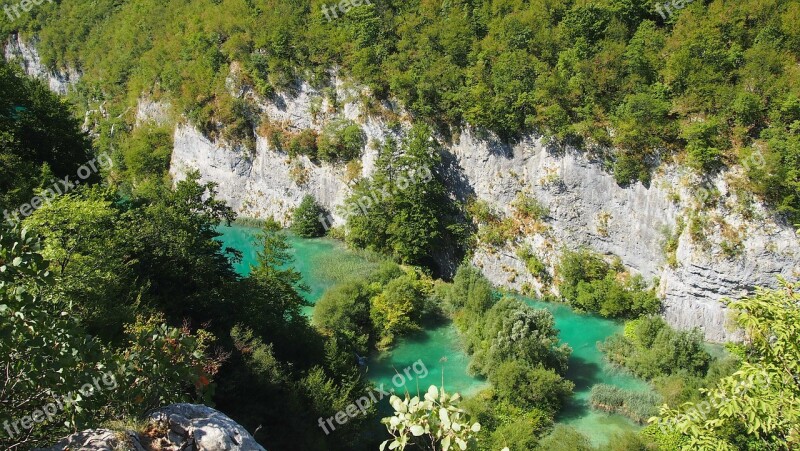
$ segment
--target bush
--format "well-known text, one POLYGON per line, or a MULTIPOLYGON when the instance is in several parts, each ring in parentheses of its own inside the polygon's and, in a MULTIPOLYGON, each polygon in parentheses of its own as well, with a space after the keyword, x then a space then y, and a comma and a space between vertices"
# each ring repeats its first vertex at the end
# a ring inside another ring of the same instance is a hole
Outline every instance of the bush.
POLYGON ((559 263, 560 289, 563 297, 576 308, 613 318, 628 318, 659 312, 660 302, 655 294, 655 289, 649 289, 640 275, 629 277, 616 271, 598 255, 584 248, 576 252, 564 251, 559 263))
POLYGON ((312 129, 304 129, 299 133, 294 135, 289 139, 288 148, 288 154, 292 157, 299 155, 303 155, 307 156, 312 160, 316 160, 318 157, 317 141, 318 137, 316 132, 312 129))
POLYGON ((317 144, 317 152, 320 160, 328 162, 347 162, 359 157, 365 144, 365 138, 360 126, 352 121, 346 120, 338 120, 328 123, 319 137, 317 144))
POLYGON ((307 238, 319 237, 324 235, 326 231, 325 226, 319 218, 325 215, 325 210, 317 204, 313 196, 307 194, 303 199, 298 207, 294 210, 291 230, 299 236, 307 238))
POLYGON ((540 367, 534 368, 518 361, 509 361, 503 363, 492 372, 489 378, 498 397, 526 410, 536 408, 555 414, 561 409, 564 403, 572 394, 574 385, 571 381, 566 380, 554 371, 540 367))
POLYGON ((534 197, 520 192, 512 205, 520 216, 533 220, 542 220, 547 217, 550 213, 549 209, 540 202, 534 197))
POLYGON ((635 321, 633 326, 627 330, 628 336, 618 334, 608 338, 600 347, 609 361, 627 368, 636 375, 648 379, 652 379, 659 376, 674 374, 684 370, 689 375, 702 377, 706 374, 712 359, 709 353, 705 350, 702 333, 697 329, 690 331, 674 331, 659 317, 646 317, 635 321))

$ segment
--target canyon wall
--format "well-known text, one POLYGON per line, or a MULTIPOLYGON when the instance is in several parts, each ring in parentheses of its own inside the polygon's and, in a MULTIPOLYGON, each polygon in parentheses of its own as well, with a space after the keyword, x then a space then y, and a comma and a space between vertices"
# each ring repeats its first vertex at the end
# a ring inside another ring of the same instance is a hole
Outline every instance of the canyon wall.
MULTIPOLYGON (((528 287, 536 292, 551 290, 532 277, 517 254, 519 247, 530 247, 548 266, 552 274, 560 249, 586 246, 609 256, 618 256, 629 270, 657 283, 664 305, 663 317, 673 326, 682 329, 700 327, 709 341, 739 340, 740 334, 729 326, 722 298, 741 296, 759 286, 776 286, 778 274, 788 278, 800 277, 800 242, 794 228, 778 219, 762 204, 740 199, 732 188, 739 175, 736 170, 725 172, 713 179, 713 193, 702 189, 696 175, 681 167, 663 163, 647 187, 639 183, 621 188, 599 161, 594 161, 587 152, 550 145, 542 137, 530 136, 511 146, 478 136, 467 128, 445 146, 443 176, 459 199, 476 197, 508 216, 514 213, 510 205, 520 192, 536 198, 550 210, 542 226, 499 248, 482 245, 474 254, 473 261, 494 284, 518 290, 528 287), (703 216, 702 238, 685 223, 693 215, 703 216), (669 260, 663 245, 670 236, 678 243, 669 260)), ((238 96, 248 96, 257 103, 261 113, 286 130, 321 129, 328 120, 343 117, 359 122, 367 138, 361 167, 352 170, 328 163, 316 164, 302 156, 292 158, 272 147, 266 138, 258 137, 253 149, 211 140, 185 122, 176 125, 170 173, 179 181, 190 171, 198 170, 203 180, 217 183, 219 196, 245 217, 262 218, 271 216, 287 225, 292 211, 306 194, 311 194, 341 222, 337 209, 348 195, 353 176, 367 176, 373 171, 377 146, 390 135, 399 135, 408 124, 407 116, 395 105, 380 105, 405 125, 391 127, 380 115, 366 115, 363 99, 370 93, 353 87, 334 76, 333 88, 322 92, 302 83, 293 95, 279 94, 271 101, 261 100, 245 87, 237 86, 234 67, 229 88, 238 96)), ((45 79, 55 92, 64 92, 77 75, 70 71, 54 72, 42 67, 34 48, 15 38, 6 45, 4 54, 18 58, 28 74, 45 79)), ((142 99, 137 115, 137 124, 149 120, 163 122, 168 107, 142 99)))

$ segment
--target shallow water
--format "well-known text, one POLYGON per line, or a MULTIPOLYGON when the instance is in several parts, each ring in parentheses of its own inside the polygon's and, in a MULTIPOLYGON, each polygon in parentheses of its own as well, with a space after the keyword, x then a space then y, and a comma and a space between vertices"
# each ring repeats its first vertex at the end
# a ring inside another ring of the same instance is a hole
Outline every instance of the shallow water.
MULTIPOLYGON (((575 396, 559 417, 559 421, 574 427, 589 437, 595 445, 603 444, 616 432, 638 429, 637 425, 625 417, 594 411, 587 404, 592 385, 599 383, 611 384, 625 389, 644 390, 648 388, 646 383, 629 375, 617 372, 606 363, 595 345, 623 329, 620 323, 595 316, 578 314, 565 305, 540 302, 519 295, 518 297, 536 308, 544 308, 552 312, 562 340, 573 348, 567 377, 575 383, 575 396)), ((390 352, 371 356, 368 365, 368 375, 372 381, 389 389, 416 394, 418 385, 421 392, 431 384, 441 385, 443 379, 446 391, 470 395, 487 386, 487 382, 469 375, 466 370, 469 359, 460 347, 455 327, 450 323, 432 326, 420 333, 402 340, 390 352)), ((295 261, 291 264, 303 277, 303 281, 310 288, 303 296, 312 304, 320 298, 326 289, 350 272, 370 265, 363 262, 355 264, 361 258, 349 251, 338 241, 327 239, 304 239, 288 235, 295 261)), ((257 249, 253 240, 259 229, 237 226, 220 228, 221 240, 226 246, 236 248, 244 254, 242 260, 234 265, 237 272, 246 276, 257 257, 257 249)), ((310 316, 314 307, 308 307, 303 312, 310 316)))

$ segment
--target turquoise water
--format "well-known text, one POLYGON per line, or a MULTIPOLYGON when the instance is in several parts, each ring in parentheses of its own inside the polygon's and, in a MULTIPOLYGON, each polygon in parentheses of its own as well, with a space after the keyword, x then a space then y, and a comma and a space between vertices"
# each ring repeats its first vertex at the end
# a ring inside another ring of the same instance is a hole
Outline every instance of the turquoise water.
MULTIPOLYGON (((541 302, 520 296, 518 297, 536 308, 544 308, 552 312, 562 340, 573 348, 567 377, 575 383, 575 395, 558 420, 575 428, 589 437, 595 445, 603 444, 616 432, 638 429, 637 425, 625 417, 590 410, 588 400, 592 385, 599 383, 611 384, 625 389, 642 390, 649 389, 646 383, 629 375, 618 373, 606 363, 596 345, 610 336, 622 330, 622 324, 592 315, 578 314, 565 305, 541 302)), ((420 333, 402 340, 389 352, 371 356, 368 365, 368 374, 371 381, 399 392, 417 393, 417 386, 423 393, 428 385, 443 383, 447 391, 470 395, 487 386, 486 382, 469 375, 466 370, 469 359, 460 347, 456 330, 451 323, 432 326, 420 333)), ((310 287, 304 296, 312 305, 320 298, 326 289, 338 281, 356 272, 369 270, 370 265, 337 241, 328 239, 304 239, 289 235, 294 261, 292 265, 303 277, 304 283, 310 287)), ((243 254, 242 261, 235 264, 235 269, 245 276, 256 261, 257 249, 253 240, 259 229, 235 226, 220 228, 221 240, 226 246, 240 250, 243 254)), ((304 312, 310 316, 314 307, 307 307, 304 312)))
POLYGON ((541 302, 519 297, 534 307, 547 309, 553 313, 561 340, 573 348, 566 377, 575 383, 575 393, 573 399, 562 411, 558 420, 575 428, 589 437, 595 445, 604 444, 613 433, 629 430, 637 430, 638 426, 632 421, 620 415, 614 415, 592 410, 588 404, 591 387, 598 383, 614 385, 625 389, 647 391, 649 387, 647 383, 630 375, 618 372, 606 362, 597 347, 597 343, 616 333, 621 332, 623 327, 620 323, 591 315, 578 314, 565 305, 541 302))

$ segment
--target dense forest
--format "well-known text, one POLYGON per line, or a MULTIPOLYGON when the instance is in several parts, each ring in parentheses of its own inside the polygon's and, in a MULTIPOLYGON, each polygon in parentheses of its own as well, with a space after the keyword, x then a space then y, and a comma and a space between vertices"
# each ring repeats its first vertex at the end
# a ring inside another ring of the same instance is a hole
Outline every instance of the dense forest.
MULTIPOLYGON (((150 409, 181 401, 213 405, 244 426, 269 450, 455 449, 486 450, 792 450, 800 444, 800 285, 789 280, 729 302, 732 318, 749 338, 712 355, 699 331, 675 331, 658 315, 662 308, 653 284, 629 272, 620 262, 585 247, 562 250, 552 276, 532 250, 517 252, 529 271, 559 288, 548 299, 587 314, 624 322, 624 331, 597 345, 610 365, 647 383, 648 391, 628 391, 609 385, 594 385, 589 402, 594 410, 622 415, 644 427, 617 435, 601 448, 559 419, 576 388, 567 375, 573 349, 561 340, 552 315, 493 285, 468 258, 478 243, 505 243, 509 228, 487 204, 457 202, 443 177, 441 146, 467 125, 485 138, 513 142, 533 133, 589 153, 624 186, 648 182, 663 161, 688 165, 709 183, 722 168, 742 169, 735 190, 763 201, 789 221, 800 221, 800 8, 797 1, 686 1, 668 15, 654 0, 525 0, 367 1, 331 16, 325 0, 67 0, 36 5, 13 21, 0 22, 0 35, 32 37, 45 65, 79 69, 82 81, 60 98, 7 62, 0 62, 0 302, 0 448, 16 450, 48 445, 74 431, 101 426, 135 430, 150 409), (235 222, 236 214, 196 172, 177 182, 168 176, 174 122, 189 121, 210 137, 252 147, 258 133, 280 151, 340 167, 358 160, 365 143, 357 123, 336 120, 318 131, 286 132, 258 113, 257 101, 308 83, 325 89, 337 76, 368 89, 361 100, 370 114, 400 121, 383 101, 398 101, 410 116, 403 138, 381 142, 373 173, 352 183, 346 225, 331 230, 318 219, 328 214, 310 195, 295 209, 290 232, 302 237, 328 236, 341 240, 369 264, 344 269, 306 317, 305 284, 293 266, 287 232, 274 219, 259 220, 258 259, 245 277, 232 268, 243 256, 220 242, 219 226, 235 222), (452 322, 469 361, 468 373, 487 381, 484 389, 464 399, 437 386, 390 398, 391 416, 373 406, 329 434, 317 423, 336 416, 374 387, 358 357, 392 349, 400 340, 433 324, 452 322), (101 375, 112 377, 115 387, 69 403, 63 421, 43 421, 18 429, 20 414, 101 375), (142 96, 170 103, 173 117, 170 124, 135 127, 135 106, 142 96), (359 200, 403 175, 414 174, 405 190, 382 197, 372 209, 359 208, 359 200), (439 279, 439 255, 447 255, 458 269, 450 280, 439 279)), ((537 200, 520 195, 513 207, 518 221, 539 221, 549 213, 537 200)))

